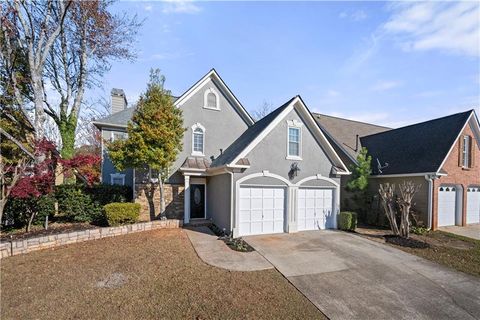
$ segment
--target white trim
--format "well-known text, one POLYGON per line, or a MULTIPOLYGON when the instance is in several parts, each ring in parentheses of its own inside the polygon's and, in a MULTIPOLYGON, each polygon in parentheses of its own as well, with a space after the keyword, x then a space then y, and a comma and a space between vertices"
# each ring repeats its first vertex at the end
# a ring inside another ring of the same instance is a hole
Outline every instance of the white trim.
POLYGON ((204 93, 204 104, 203 108, 206 109, 218 111, 220 111, 220 98, 218 94, 214 88, 213 87, 209 87, 211 88, 206 89, 204 93), (209 107, 208 104, 208 94, 209 94, 212 93, 215 95, 216 99, 216 106, 214 107, 209 107))
POLYGON ((188 175, 184 175, 184 223, 187 224, 189 223, 190 219, 190 176, 188 175))
POLYGON ((402 174, 398 174, 380 175, 372 175, 369 177, 374 178, 385 178, 404 177, 412 177, 430 175, 442 176, 446 176, 449 174, 446 174, 438 172, 425 172, 423 173, 418 173, 402 174))
POLYGON ((307 177, 297 182, 295 185, 300 187, 300 186, 306 182, 313 180, 323 180, 331 183, 335 185, 336 188, 340 187, 340 185, 334 180, 330 178, 322 176, 321 174, 316 174, 318 175, 307 177))
POLYGON ((226 97, 232 104, 237 110, 240 114, 243 120, 250 126, 254 124, 255 122, 250 115, 230 90, 218 74, 215 69, 212 69, 202 78, 177 99, 174 103, 175 106, 180 107, 197 92, 211 79, 216 81, 219 85, 220 91, 224 92, 226 97))
POLYGON ((302 128, 303 124, 297 120, 287 120, 287 144, 286 159, 289 160, 296 160, 301 161, 302 159, 302 152, 303 132, 302 128), (290 129, 294 129, 298 130, 298 139, 299 137, 298 145, 299 149, 298 150, 298 155, 290 155, 289 142, 290 144, 289 135, 290 129))
POLYGON ((309 122, 309 128, 311 128, 314 136, 320 145, 326 145, 325 151, 330 161, 334 162, 336 166, 342 168, 345 172, 349 172, 347 168, 326 138, 322 131, 311 115, 307 108, 299 96, 297 96, 253 141, 230 163, 237 163, 239 159, 246 157, 249 152, 250 152, 285 118, 287 114, 291 112, 296 106, 298 107, 297 111, 305 117, 309 122))
MULTIPOLYGON (((466 127, 469 123, 471 118, 472 118, 472 114, 474 114, 474 112, 471 112, 470 116, 467 119, 464 125, 458 134, 446 156, 440 165, 437 170, 437 172, 440 171, 449 157, 455 146, 457 144, 460 137, 463 133, 466 127)), ((474 122, 478 125, 477 126, 478 130, 480 131, 478 120, 474 122)))
POLYGON ((206 130, 204 126, 197 122, 191 126, 191 146, 192 144, 191 155, 194 156, 204 156, 205 150, 205 140, 206 130), (195 130, 198 129, 202 130, 202 140, 203 138, 202 145, 202 152, 196 151, 194 149, 194 140, 195 130))
POLYGON ((119 178, 123 179, 122 180, 122 184, 120 185, 125 185, 125 174, 121 173, 114 173, 110 174, 110 184, 113 185, 114 185, 113 180, 119 178))
POLYGON ((279 175, 268 172, 270 171, 264 170, 263 172, 250 174, 241 178, 236 181, 236 184, 240 184, 244 181, 258 177, 268 177, 275 178, 282 181, 283 182, 288 186, 292 186, 295 185, 290 182, 290 181, 283 177, 279 175))

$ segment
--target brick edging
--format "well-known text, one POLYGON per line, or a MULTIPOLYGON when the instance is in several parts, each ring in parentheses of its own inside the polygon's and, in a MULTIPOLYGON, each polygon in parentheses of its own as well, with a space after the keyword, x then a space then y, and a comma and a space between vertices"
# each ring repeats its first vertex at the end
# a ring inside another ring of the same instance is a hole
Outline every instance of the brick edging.
POLYGON ((43 249, 56 247, 68 244, 82 242, 127 234, 156 229, 172 229, 182 227, 184 221, 175 219, 171 219, 167 220, 158 220, 149 222, 145 222, 116 227, 108 227, 62 233, 49 235, 27 239, 15 240, 0 243, 0 259, 15 255, 23 254, 43 249))

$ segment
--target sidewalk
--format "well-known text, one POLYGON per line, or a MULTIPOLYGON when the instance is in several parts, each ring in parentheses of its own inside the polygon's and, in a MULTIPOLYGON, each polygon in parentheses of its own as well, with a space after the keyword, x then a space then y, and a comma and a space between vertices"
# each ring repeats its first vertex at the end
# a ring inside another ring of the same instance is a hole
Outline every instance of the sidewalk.
POLYGON ((207 227, 200 227, 184 228, 198 256, 206 263, 213 266, 233 271, 255 271, 269 269, 274 267, 256 251, 250 252, 239 252, 231 249, 222 241, 217 239, 217 236, 207 227))

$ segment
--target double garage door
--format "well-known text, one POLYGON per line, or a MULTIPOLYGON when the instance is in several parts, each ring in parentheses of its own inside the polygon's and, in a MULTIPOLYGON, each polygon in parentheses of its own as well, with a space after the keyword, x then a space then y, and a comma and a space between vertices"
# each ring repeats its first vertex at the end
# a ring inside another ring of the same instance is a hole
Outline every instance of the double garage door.
MULTIPOLYGON (((438 226, 451 226, 457 224, 461 225, 461 204, 457 204, 457 201, 462 201, 462 196, 457 197, 457 188, 452 186, 443 186, 438 189, 438 226), (459 210, 458 217, 456 220, 457 212, 459 210)), ((480 187, 469 187, 467 190, 466 224, 471 224, 480 223, 480 187)), ((460 189, 459 192, 463 192, 460 189)))
MULTIPOLYGON (((262 234, 281 233, 285 231, 286 207, 286 188, 252 187, 240 187, 239 212, 239 233, 241 236, 262 234)), ((333 198, 333 193, 332 189, 312 189, 298 189, 297 211, 298 215, 297 225, 299 231, 323 229, 333 227, 330 222, 332 216, 333 198)))

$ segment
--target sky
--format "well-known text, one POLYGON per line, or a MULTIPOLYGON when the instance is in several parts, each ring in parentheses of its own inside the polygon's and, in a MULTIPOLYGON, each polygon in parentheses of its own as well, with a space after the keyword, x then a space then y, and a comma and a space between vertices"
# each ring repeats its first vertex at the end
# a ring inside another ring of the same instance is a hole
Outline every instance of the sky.
POLYGON ((150 68, 159 68, 166 77, 166 87, 179 96, 213 67, 248 111, 256 110, 266 102, 276 108, 295 95, 300 94, 311 111, 392 127, 398 127, 471 109, 480 112, 480 2, 221 2, 204 2, 178 1, 158 2, 120 1, 112 9, 117 13, 137 14, 144 22, 134 45, 138 58, 133 62, 114 62, 110 71, 104 78, 102 91, 94 93, 108 96, 112 87, 124 89, 131 105, 145 89, 150 68))

